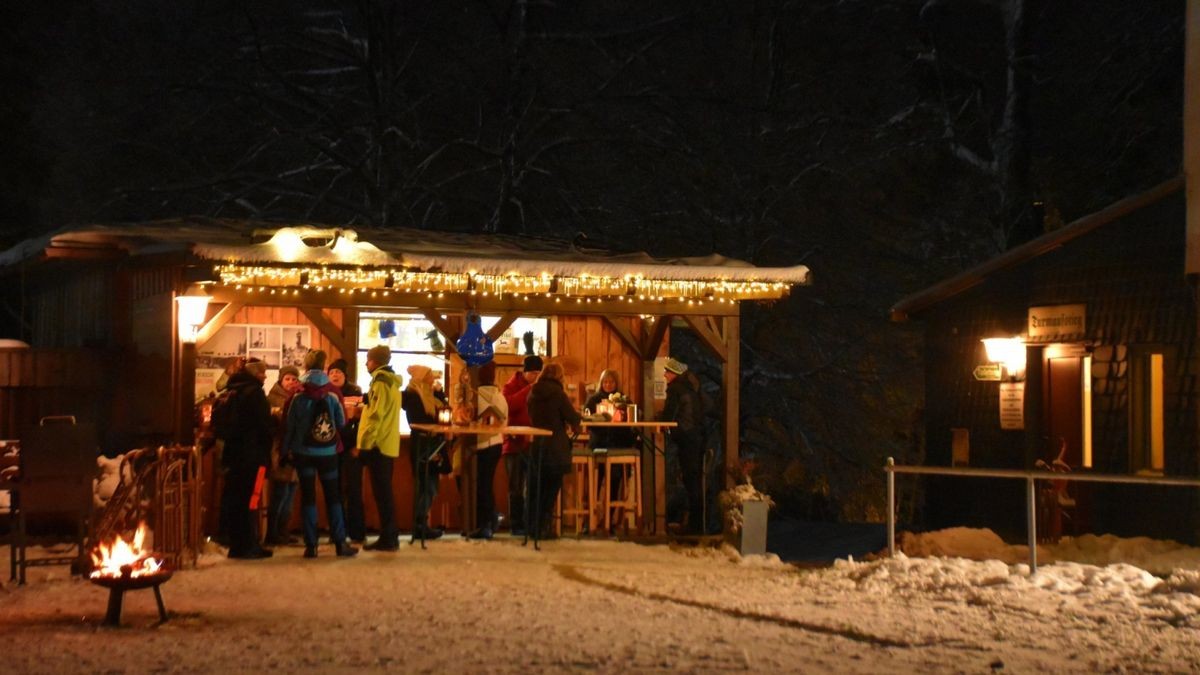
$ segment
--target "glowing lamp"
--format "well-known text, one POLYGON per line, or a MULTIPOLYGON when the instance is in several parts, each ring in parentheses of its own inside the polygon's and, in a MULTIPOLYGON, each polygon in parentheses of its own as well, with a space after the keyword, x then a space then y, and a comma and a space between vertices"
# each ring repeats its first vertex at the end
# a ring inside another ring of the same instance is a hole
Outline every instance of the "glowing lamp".
POLYGON ((176 297, 179 335, 182 342, 189 343, 195 343, 200 328, 205 324, 207 307, 212 298, 199 290, 193 291, 176 297))
POLYGON ((988 338, 982 340, 988 360, 993 363, 1001 363, 1010 376, 1018 378, 1022 376, 1026 367, 1026 349, 1023 341, 1019 336, 1010 338, 988 338))
POLYGON ((438 423, 444 425, 450 424, 452 419, 452 412, 450 408, 443 408, 437 411, 437 415, 438 423))

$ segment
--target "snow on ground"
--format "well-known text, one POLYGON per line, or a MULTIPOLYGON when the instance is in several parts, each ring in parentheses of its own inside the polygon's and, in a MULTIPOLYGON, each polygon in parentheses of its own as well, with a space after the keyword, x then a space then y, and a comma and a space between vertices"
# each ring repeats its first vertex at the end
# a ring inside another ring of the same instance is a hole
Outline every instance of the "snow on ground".
POLYGON ((1132 670, 1200 671, 1200 571, 1180 570, 1164 580, 1125 563, 1099 567, 1077 563, 1047 564, 1031 577, 1025 565, 944 557, 841 561, 829 568, 799 569, 772 556, 740 558, 730 549, 683 549, 594 540, 545 541, 541 553, 505 537, 480 543, 448 536, 425 549, 404 545, 399 553, 363 553, 355 559, 337 560, 325 549, 317 560, 302 560, 299 547, 282 548, 270 561, 232 561, 208 554, 199 569, 180 572, 161 589, 173 620, 158 627, 152 592, 129 592, 122 629, 101 629, 107 591, 67 576, 64 568, 34 568, 28 585, 0 587, 0 627, 8 672, 196 672, 270 670, 450 672, 634 671, 993 672, 1132 670))

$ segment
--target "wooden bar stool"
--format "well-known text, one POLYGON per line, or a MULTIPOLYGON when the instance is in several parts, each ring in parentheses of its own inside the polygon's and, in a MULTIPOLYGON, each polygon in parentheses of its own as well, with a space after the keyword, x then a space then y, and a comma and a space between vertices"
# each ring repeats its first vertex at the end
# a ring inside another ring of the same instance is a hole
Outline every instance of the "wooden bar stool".
POLYGON ((596 476, 596 463, 590 450, 574 450, 572 457, 572 471, 566 480, 574 484, 569 499, 560 491, 561 515, 563 520, 573 516, 575 521, 575 531, 577 535, 583 531, 592 532, 596 526, 594 513, 596 476))
POLYGON ((610 449, 601 461, 603 467, 605 484, 603 489, 603 525, 606 531, 611 531, 613 526, 612 517, 614 510, 621 509, 625 511, 626 517, 636 516, 635 528, 642 520, 642 500, 641 451, 633 448, 626 449, 610 449), (616 499, 612 498, 611 482, 616 471, 621 471, 621 496, 616 499))

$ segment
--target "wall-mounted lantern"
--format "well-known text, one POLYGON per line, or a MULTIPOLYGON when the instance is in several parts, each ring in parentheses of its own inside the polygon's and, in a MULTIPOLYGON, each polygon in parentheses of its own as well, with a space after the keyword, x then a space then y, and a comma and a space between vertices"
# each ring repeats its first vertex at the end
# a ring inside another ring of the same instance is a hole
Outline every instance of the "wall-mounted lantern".
POLYGON ((1001 364, 1005 371, 1006 379, 1017 380, 1024 380, 1026 365, 1026 349, 1024 341, 1019 336, 1010 338, 989 338, 981 340, 984 345, 988 361, 1001 364))
POLYGON ((212 298, 199 287, 192 287, 184 294, 176 297, 178 322, 178 330, 181 342, 190 344, 195 342, 198 334, 206 319, 207 307, 212 298))

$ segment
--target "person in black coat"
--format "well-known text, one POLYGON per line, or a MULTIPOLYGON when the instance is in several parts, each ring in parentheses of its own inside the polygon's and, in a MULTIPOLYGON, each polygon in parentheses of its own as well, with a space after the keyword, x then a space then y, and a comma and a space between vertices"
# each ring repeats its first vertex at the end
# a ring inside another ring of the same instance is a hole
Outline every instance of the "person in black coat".
MULTIPOLYGON (((564 371, 560 364, 551 363, 545 366, 536 382, 531 388, 527 401, 528 412, 533 426, 553 431, 553 436, 535 436, 533 448, 534 467, 540 465, 539 499, 537 503, 540 532, 546 532, 564 476, 571 471, 571 441, 567 431, 568 426, 578 435, 582 420, 581 415, 574 407, 566 394, 563 383, 564 371)), ((537 475, 539 468, 534 468, 531 475, 537 475)))
POLYGON ((676 422, 678 426, 670 431, 670 439, 677 449, 683 486, 687 496, 687 513, 685 533, 695 535, 704 534, 704 490, 703 481, 704 441, 704 414, 697 381, 686 375, 687 365, 668 357, 664 368, 667 385, 667 397, 663 413, 663 420, 676 422))
POLYGON ((270 557, 272 552, 260 546, 256 532, 255 519, 250 510, 250 503, 259 475, 269 464, 275 424, 263 386, 266 376, 266 363, 252 358, 243 368, 228 379, 227 388, 235 392, 230 402, 233 407, 231 429, 225 436, 222 457, 225 479, 222 497, 222 510, 229 514, 230 558, 254 559, 270 557))

